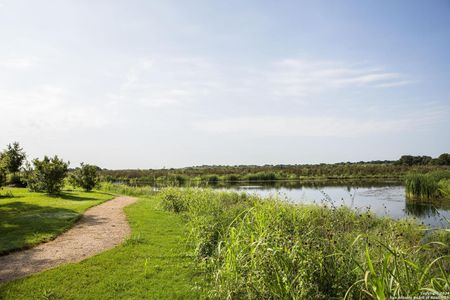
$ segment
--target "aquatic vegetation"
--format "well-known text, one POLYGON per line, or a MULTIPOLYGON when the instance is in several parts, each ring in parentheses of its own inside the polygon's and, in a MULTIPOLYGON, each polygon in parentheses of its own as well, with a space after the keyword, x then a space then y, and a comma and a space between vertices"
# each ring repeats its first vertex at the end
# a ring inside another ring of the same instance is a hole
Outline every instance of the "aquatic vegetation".
POLYGON ((421 174, 413 173, 406 176, 405 181, 406 192, 408 196, 412 198, 423 199, 449 198, 450 194, 450 171, 446 170, 447 171, 438 171, 432 172, 425 174, 421 174))
POLYGON ((416 296, 425 291, 436 294, 449 291, 450 257, 450 232, 442 230, 426 233, 426 227, 416 224, 410 220, 397 221, 379 218, 370 213, 359 214, 345 207, 329 208, 313 205, 293 205, 274 198, 264 199, 244 194, 228 192, 216 192, 206 189, 185 189, 170 188, 160 191, 159 197, 162 208, 185 216, 190 230, 190 241, 194 244, 199 262, 211 278, 210 298, 233 299, 318 299, 341 298, 353 299, 370 298, 380 299, 403 295, 416 296))

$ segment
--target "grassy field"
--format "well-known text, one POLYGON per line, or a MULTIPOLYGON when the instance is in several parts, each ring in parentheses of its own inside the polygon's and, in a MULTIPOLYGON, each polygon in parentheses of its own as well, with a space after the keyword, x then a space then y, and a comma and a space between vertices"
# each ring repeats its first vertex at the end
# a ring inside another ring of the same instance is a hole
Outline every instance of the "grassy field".
POLYGON ((113 198, 113 196, 105 193, 93 192, 88 193, 79 191, 68 192, 64 192, 57 196, 53 196, 43 193, 30 192, 26 189, 20 188, 5 188, 1 191, 0 204, 0 255, 15 250, 30 247, 39 243, 52 239, 70 227, 81 215, 88 208, 113 198))
POLYGON ((293 205, 274 199, 262 200, 258 197, 230 192, 218 192, 206 189, 191 189, 169 188, 156 194, 146 189, 129 190, 120 186, 106 186, 110 191, 117 190, 134 194, 151 194, 125 209, 132 229, 132 236, 122 245, 76 264, 65 265, 27 278, 0 285, 0 299, 200 299, 204 298, 231 299, 359 299, 383 299, 395 296, 419 296, 424 292, 437 294, 450 291, 450 234, 449 230, 426 231, 426 227, 410 221, 396 221, 378 218, 369 213, 358 214, 346 208, 327 208, 311 205, 293 205))
POLYGON ((188 234, 185 222, 180 216, 157 209, 157 198, 141 198, 138 203, 126 208, 126 212, 132 229, 132 236, 126 243, 114 249, 88 259, 80 263, 67 265, 32 276, 28 278, 0 285, 0 299, 198 299, 202 297, 205 276, 201 274, 197 268, 193 253, 187 246, 185 239, 188 234))

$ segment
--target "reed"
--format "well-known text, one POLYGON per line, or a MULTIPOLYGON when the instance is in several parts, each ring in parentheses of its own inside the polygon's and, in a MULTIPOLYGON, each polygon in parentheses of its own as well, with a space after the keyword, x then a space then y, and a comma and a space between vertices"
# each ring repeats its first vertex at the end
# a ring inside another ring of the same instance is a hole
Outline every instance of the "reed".
POLYGON ((449 184, 450 175, 450 171, 438 171, 425 174, 417 174, 413 173, 406 176, 405 181, 405 187, 407 196, 411 198, 430 200, 430 199, 443 198, 449 197, 450 183, 449 184))
POLYGON ((403 295, 416 296, 425 291, 437 294, 449 291, 450 257, 450 232, 443 230, 425 235, 424 227, 410 220, 400 221, 378 218, 369 213, 357 213, 344 207, 330 208, 311 205, 292 205, 274 198, 267 199, 231 192, 216 192, 206 189, 183 189, 171 188, 160 191, 160 204, 164 209, 185 215, 190 229, 190 241, 194 243, 198 259, 210 276, 212 283, 209 297, 224 299, 324 299, 337 298, 358 299, 369 298, 380 299, 403 295))

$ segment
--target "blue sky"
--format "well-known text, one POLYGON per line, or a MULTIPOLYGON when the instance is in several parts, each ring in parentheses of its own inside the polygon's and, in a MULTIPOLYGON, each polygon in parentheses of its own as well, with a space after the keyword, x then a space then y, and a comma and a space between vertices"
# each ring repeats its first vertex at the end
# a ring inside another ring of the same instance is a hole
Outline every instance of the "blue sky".
POLYGON ((0 0, 0 146, 16 140, 22 143, 31 158, 57 154, 76 165, 82 161, 108 168, 145 168, 176 167, 207 164, 256 164, 309 163, 387 159, 396 159, 403 154, 424 154, 434 156, 450 150, 450 1, 112 1, 40 1, 0 0))

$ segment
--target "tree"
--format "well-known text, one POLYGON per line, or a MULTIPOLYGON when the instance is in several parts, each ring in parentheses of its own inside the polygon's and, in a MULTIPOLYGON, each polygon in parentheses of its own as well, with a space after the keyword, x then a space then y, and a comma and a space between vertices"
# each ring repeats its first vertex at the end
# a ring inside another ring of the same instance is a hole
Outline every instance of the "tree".
POLYGON ((0 188, 6 184, 6 167, 4 162, 0 154, 0 188))
POLYGON ((81 166, 70 173, 69 181, 73 186, 82 188, 86 191, 90 191, 98 184, 99 180, 98 171, 98 167, 92 165, 81 163, 81 166))
POLYGON ((13 142, 13 144, 8 144, 7 147, 1 155, 4 161, 6 168, 10 173, 14 174, 19 171, 26 158, 26 154, 20 146, 18 142, 13 142))
POLYGON ((416 156, 408 155, 404 155, 398 160, 398 164, 403 165, 413 166, 414 165, 425 165, 429 164, 432 160, 433 159, 429 156, 416 156))
POLYGON ((436 164, 441 165, 450 165, 450 154, 448 153, 444 153, 440 155, 436 160, 436 164))
POLYGON ((31 190, 36 191, 44 191, 48 193, 52 194, 60 192, 64 184, 64 180, 66 176, 68 171, 68 167, 69 163, 67 163, 55 156, 52 158, 45 156, 43 160, 35 159, 33 161, 34 169, 29 179, 28 185, 31 190))

